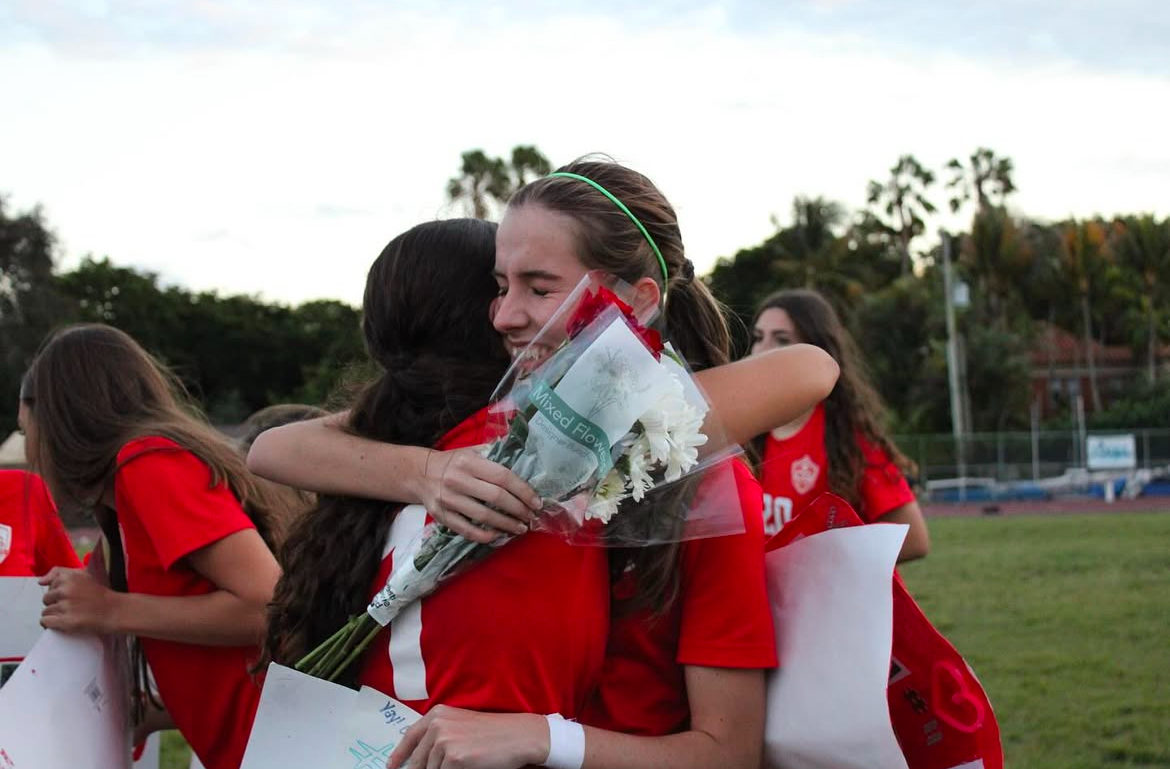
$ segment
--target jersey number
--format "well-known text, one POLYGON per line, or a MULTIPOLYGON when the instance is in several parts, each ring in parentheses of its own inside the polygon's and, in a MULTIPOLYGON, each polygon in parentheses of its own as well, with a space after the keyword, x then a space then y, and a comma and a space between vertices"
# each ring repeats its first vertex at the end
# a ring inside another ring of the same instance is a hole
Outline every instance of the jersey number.
POLYGON ((786 497, 764 494, 764 511, 763 509, 765 535, 770 537, 780 531, 782 527, 791 520, 793 511, 793 499, 786 497))

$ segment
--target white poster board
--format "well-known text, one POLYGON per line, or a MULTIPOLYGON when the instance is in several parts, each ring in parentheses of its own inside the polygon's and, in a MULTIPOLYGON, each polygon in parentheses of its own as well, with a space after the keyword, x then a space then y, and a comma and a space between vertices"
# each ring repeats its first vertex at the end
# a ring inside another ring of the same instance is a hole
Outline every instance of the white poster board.
POLYGON ((240 769, 287 769, 296 765, 319 769, 384 769, 388 758, 409 726, 421 716, 403 704, 369 687, 363 687, 360 692, 300 673, 284 666, 273 664, 268 668, 260 703, 240 769))
POLYGON ((0 577, 0 663, 20 661, 36 642, 42 630, 39 622, 43 605, 44 588, 38 585, 36 577, 0 577))
MULTIPOLYGON (((36 577, 2 577, 0 581, 0 665, 10 664, 14 667, 19 664, 36 644, 43 631, 39 622, 42 608, 44 588, 38 584, 36 577)), ((133 769, 158 769, 160 758, 160 735, 154 734, 148 738, 140 758, 132 764, 133 769)), ((0 757, 0 768, 7 769, 3 757, 0 757)))
POLYGON ((130 732, 128 712, 128 657, 122 637, 71 636, 46 629, 0 693, 0 769, 130 769, 130 732))
POLYGON ((765 734, 765 766, 786 769, 908 769, 892 728, 887 699, 893 631, 893 568, 909 526, 898 524, 875 524, 827 530, 791 543, 765 554, 769 596, 775 626, 779 668, 768 677, 765 734))

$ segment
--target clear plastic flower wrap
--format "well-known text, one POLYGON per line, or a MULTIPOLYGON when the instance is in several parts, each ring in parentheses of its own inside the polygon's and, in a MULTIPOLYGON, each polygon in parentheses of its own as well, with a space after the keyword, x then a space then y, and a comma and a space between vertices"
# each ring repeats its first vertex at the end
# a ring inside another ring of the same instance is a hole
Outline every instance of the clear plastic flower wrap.
MULTIPOLYGON (((496 391, 488 410, 484 456, 511 469, 540 495, 544 503, 532 528, 582 546, 638 547, 744 532, 744 522, 731 463, 743 450, 728 441, 688 367, 652 326, 658 309, 652 304, 639 314, 636 291, 619 281, 591 272, 530 344, 518 355, 496 391)), ((399 556, 387 581, 366 610, 296 665, 301 672, 335 680, 402 609, 438 588, 445 581, 514 538, 503 534, 489 545, 473 541, 432 520, 399 556)))
POLYGON ((639 309, 635 289, 610 276, 590 272, 515 361, 495 391, 488 416, 491 433, 506 436, 489 446, 487 456, 509 467, 539 493, 546 503, 533 528, 557 534, 573 544, 633 548, 745 531, 730 461, 742 455, 742 447, 729 441, 687 363, 655 329, 659 313, 657 305, 639 309), (586 444, 593 425, 602 429, 609 445, 586 444), (585 455, 596 445, 597 463, 585 455))

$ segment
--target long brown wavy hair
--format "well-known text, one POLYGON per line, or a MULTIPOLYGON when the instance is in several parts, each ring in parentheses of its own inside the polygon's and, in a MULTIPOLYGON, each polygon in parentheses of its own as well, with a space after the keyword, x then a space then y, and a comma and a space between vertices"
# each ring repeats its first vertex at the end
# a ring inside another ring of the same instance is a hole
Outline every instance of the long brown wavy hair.
MULTIPOLYGON (((557 169, 594 180, 626 205, 652 236, 666 264, 666 276, 645 236, 624 212, 595 188, 576 179, 552 176, 538 179, 520 188, 509 201, 508 207, 538 206, 570 217, 576 225, 577 257, 587 268, 601 270, 632 284, 645 277, 653 278, 665 294, 664 310, 657 323, 694 371, 730 362, 731 336, 724 310, 703 282, 694 278, 694 265, 687 259, 676 212, 661 191, 646 176, 611 160, 583 158, 557 169)), ((611 577, 615 580, 632 565, 639 576, 634 597, 615 606, 619 612, 648 607, 662 614, 679 593, 678 544, 610 550, 611 577)), ((693 484, 683 483, 667 494, 658 493, 642 504, 668 507, 685 501, 694 491, 693 484)))
MULTIPOLYGON (((362 391, 350 410, 347 427, 353 434, 385 442, 432 446, 446 433, 485 405, 509 364, 508 354, 490 322, 490 306, 498 291, 492 273, 495 255, 495 225, 481 220, 457 219, 421 224, 391 240, 370 269, 364 294, 362 328, 368 353, 380 369, 380 375, 362 391)), ((325 640, 353 616, 365 610, 392 520, 400 506, 368 498, 322 496, 316 508, 295 522, 278 556, 284 571, 271 606, 263 659, 292 664, 325 640)), ((340 681, 353 686, 357 674, 353 665, 340 681)))
MULTIPOLYGON (((152 435, 168 438, 203 461, 209 467, 209 489, 225 482, 270 548, 275 522, 283 513, 280 494, 251 474, 237 448, 205 420, 178 379, 125 332, 103 324, 81 324, 60 329, 45 340, 22 381, 20 399, 32 419, 26 426, 26 452, 33 468, 41 474, 59 507, 75 507, 92 511, 109 543, 110 560, 107 564, 111 587, 126 591, 125 556, 119 536, 115 511, 106 505, 120 467, 117 456, 126 443, 152 435)), ((143 650, 136 638, 131 648, 134 689, 154 701, 143 650)), ((134 697, 133 716, 136 723, 144 717, 143 699, 134 697)), ((145 451, 168 451, 162 447, 145 451)), ((123 461, 133 461, 141 452, 123 461)), ((166 515, 165 509, 151 514, 166 515)))
MULTIPOLYGON (((856 439, 861 435, 871 444, 884 450, 902 471, 913 471, 913 464, 890 440, 885 430, 886 410, 882 399, 869 380, 860 354, 855 343, 829 302, 816 291, 802 289, 780 291, 763 299, 752 320, 753 329, 762 313, 769 309, 781 309, 790 317, 801 342, 817 346, 828 352, 839 365, 840 373, 837 383, 824 403, 825 419, 825 447, 828 460, 828 477, 830 490, 857 508, 861 503, 859 485, 867 462, 856 439)), ((767 434, 757 437, 753 443, 754 454, 762 460, 767 434)))
POLYGON ((279 512, 274 495, 247 470, 244 458, 228 438, 211 426, 188 396, 180 380, 125 332, 103 324, 80 324, 59 329, 45 340, 22 380, 21 401, 32 416, 33 428, 27 449, 30 463, 47 483, 58 507, 76 507, 101 513, 101 495, 113 489, 118 453, 128 442, 151 435, 168 438, 203 461, 210 469, 210 486, 225 482, 271 547, 271 522, 279 512))

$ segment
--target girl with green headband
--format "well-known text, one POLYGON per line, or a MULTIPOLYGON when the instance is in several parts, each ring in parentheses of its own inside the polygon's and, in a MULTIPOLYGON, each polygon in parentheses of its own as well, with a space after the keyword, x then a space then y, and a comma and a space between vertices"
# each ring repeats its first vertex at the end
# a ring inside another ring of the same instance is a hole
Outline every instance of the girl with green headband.
MULTIPOLYGON (((774 641, 763 583, 761 493, 748 472, 737 475, 746 533, 662 547, 611 552, 613 622, 604 674, 580 727, 526 714, 485 714, 439 706, 412 730, 392 760, 401 764, 417 746, 411 765, 441 765, 459 754, 479 757, 463 765, 607 767, 642 766, 757 766, 762 746, 764 670, 775 665, 774 641)), ((635 288, 637 302, 662 304, 665 333, 695 369, 731 439, 744 441, 822 400, 835 383, 838 369, 825 352, 800 345, 730 365, 730 336, 721 310, 685 256, 675 213, 661 192, 644 176, 613 162, 578 161, 517 191, 498 230, 495 275, 500 291, 492 321, 513 354, 531 342, 588 270, 614 274, 635 288), (757 382, 777 383, 765 390, 757 382)), ((497 530, 520 531, 540 502, 516 476, 470 452, 430 452, 360 440, 337 429, 338 418, 283 427, 257 438, 249 463, 261 475, 315 490, 423 503, 433 516, 466 535, 488 542, 497 530)))

